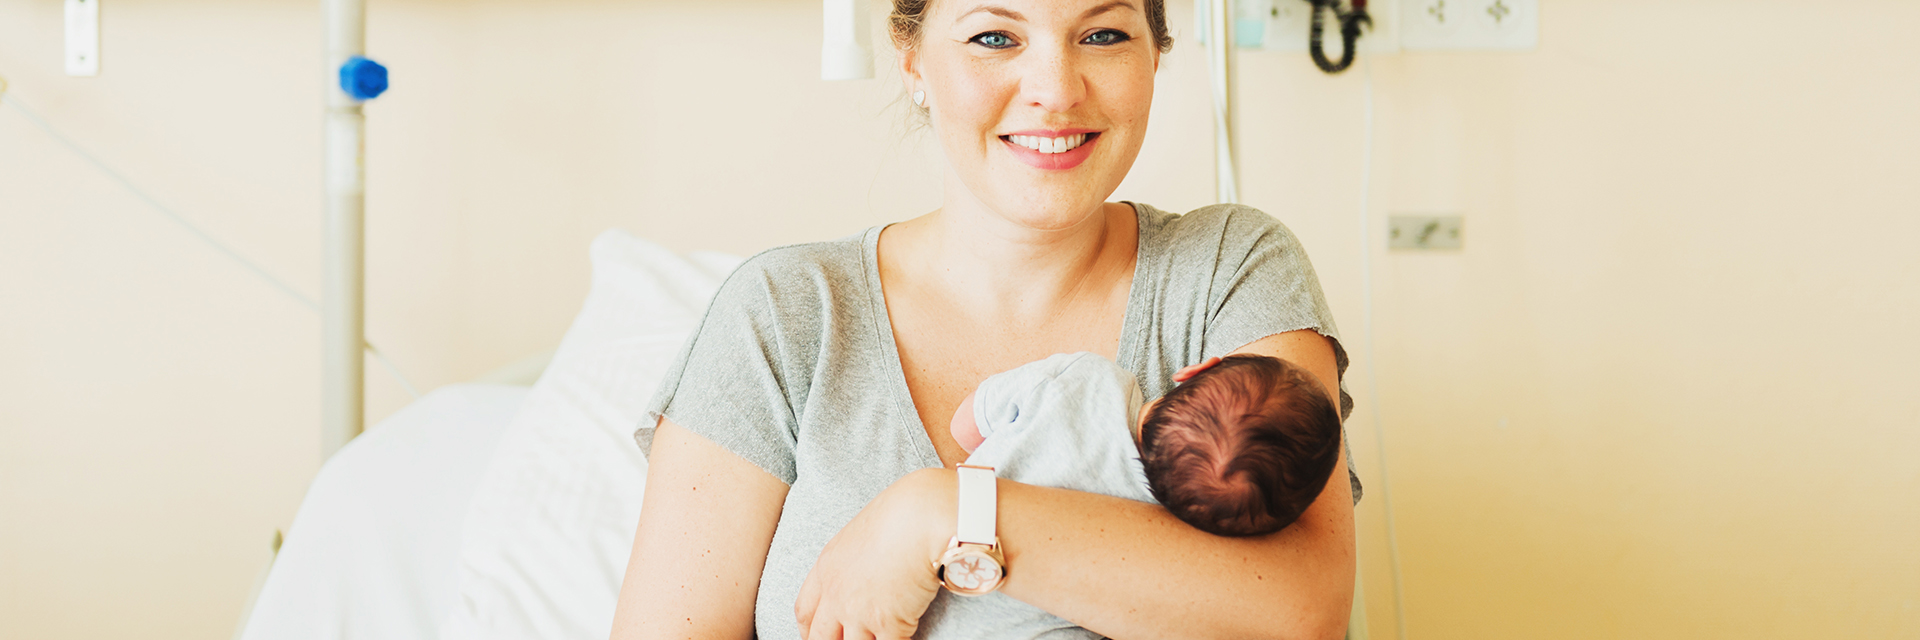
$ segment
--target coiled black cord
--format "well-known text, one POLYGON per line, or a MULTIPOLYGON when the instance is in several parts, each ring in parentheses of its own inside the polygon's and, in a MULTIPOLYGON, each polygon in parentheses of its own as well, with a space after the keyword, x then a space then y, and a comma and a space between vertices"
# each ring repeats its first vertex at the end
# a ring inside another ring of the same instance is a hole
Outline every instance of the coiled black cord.
POLYGON ((1371 27, 1371 19, 1366 10, 1366 0, 1352 0, 1352 9, 1342 11, 1340 0, 1307 0, 1313 5, 1310 31, 1309 52, 1316 65, 1325 72, 1331 74, 1342 72, 1351 66, 1357 52, 1357 44, 1363 25, 1371 27), (1331 11, 1339 22, 1343 49, 1340 61, 1336 64, 1327 58, 1323 45, 1323 10, 1331 11))

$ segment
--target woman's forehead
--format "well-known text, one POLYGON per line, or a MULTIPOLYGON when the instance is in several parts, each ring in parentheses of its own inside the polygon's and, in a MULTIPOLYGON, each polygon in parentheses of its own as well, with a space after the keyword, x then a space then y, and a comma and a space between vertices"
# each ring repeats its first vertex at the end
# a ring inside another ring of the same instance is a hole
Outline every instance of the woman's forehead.
POLYGON ((929 15, 953 22, 985 16, 993 16, 1021 22, 1084 20, 1102 16, 1131 14, 1144 17, 1141 7, 1142 0, 932 0, 929 15))

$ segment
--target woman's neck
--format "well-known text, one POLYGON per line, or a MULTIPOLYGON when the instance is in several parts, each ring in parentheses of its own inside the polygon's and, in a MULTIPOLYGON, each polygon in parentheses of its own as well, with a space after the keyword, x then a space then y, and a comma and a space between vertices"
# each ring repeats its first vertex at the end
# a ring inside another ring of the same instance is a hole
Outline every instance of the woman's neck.
POLYGON ((1130 279, 1138 233, 1130 206, 1104 203, 1078 221, 1059 229, 1035 229, 981 207, 950 206, 904 224, 897 264, 913 275, 916 288, 927 287, 957 307, 992 318, 1015 320, 1048 318, 1080 303, 1104 301, 1117 279, 1130 279))

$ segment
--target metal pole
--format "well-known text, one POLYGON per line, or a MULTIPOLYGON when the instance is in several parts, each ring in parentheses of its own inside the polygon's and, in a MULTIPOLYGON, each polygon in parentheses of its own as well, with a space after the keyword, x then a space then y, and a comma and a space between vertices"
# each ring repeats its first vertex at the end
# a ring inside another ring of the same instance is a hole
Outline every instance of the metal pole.
POLYGON ((361 104, 340 87, 339 71, 349 58, 364 54, 365 0, 322 0, 325 35, 324 238, 322 317, 323 380, 322 385, 322 456, 327 458, 363 430, 364 412, 364 162, 364 119, 361 104))
POLYGON ((1207 42, 1214 112, 1216 184, 1216 199, 1223 203, 1238 203, 1235 154, 1232 147, 1234 127, 1233 116, 1234 91, 1232 82, 1235 51, 1232 4, 1229 0, 1202 0, 1208 2, 1209 32, 1211 36, 1207 42))

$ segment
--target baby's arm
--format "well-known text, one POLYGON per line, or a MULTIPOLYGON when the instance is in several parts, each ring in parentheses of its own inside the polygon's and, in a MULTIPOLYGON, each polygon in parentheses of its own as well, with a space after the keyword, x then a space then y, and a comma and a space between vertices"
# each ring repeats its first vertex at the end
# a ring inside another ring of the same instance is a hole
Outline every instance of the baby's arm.
POLYGON ((999 477, 1024 483, 1079 490, 1151 502, 1129 426, 1137 412, 1139 395, 1132 374, 1095 354, 1060 354, 983 380, 974 394, 970 414, 982 438, 967 458, 969 464, 994 467, 999 477))

